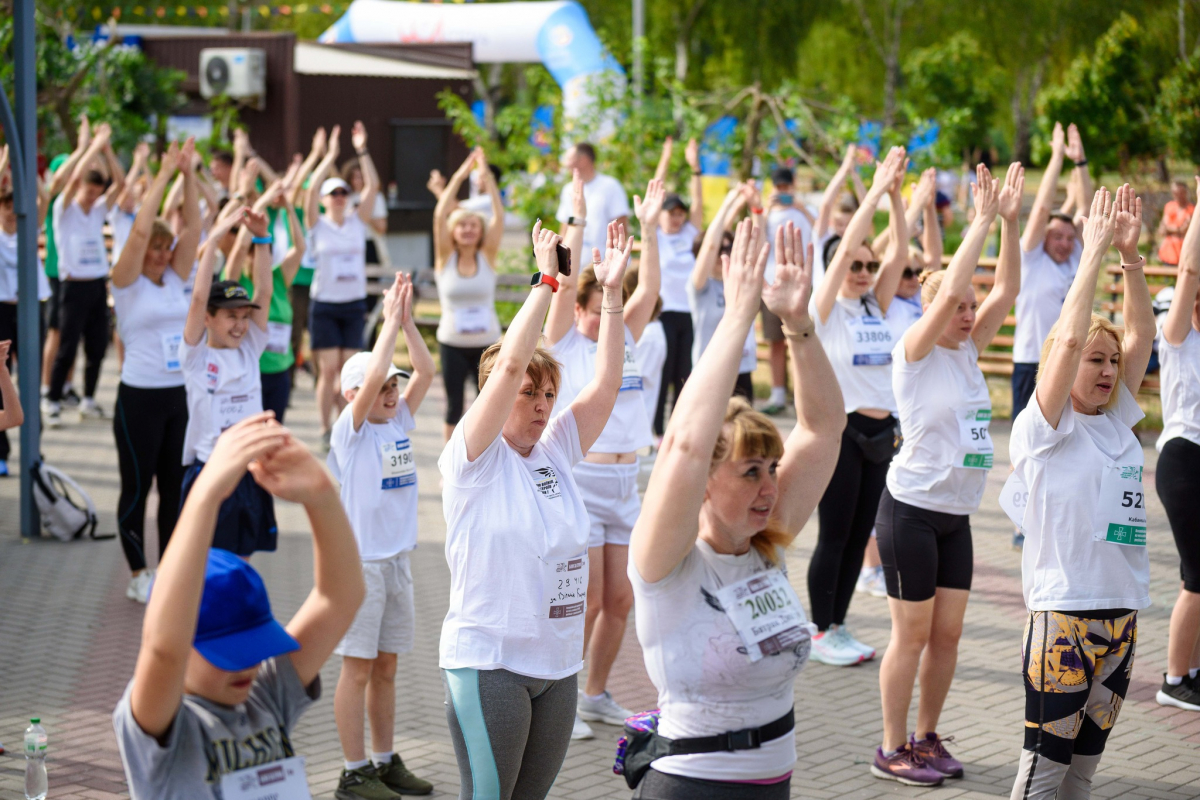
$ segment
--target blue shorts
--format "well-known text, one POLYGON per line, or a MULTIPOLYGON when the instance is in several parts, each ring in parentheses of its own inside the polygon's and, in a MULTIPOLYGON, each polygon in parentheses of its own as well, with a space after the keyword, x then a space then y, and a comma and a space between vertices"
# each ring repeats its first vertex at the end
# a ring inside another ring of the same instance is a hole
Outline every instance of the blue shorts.
POLYGON ((330 303, 312 300, 309 317, 310 349, 315 350, 339 348, 358 351, 363 349, 363 332, 367 313, 366 299, 342 303, 330 303))
MULTIPOLYGON (((232 552, 240 556, 248 556, 257 551, 275 551, 277 544, 277 529, 272 496, 255 482, 248 471, 242 478, 232 494, 222 504, 219 510, 212 547, 232 552)), ((186 504, 187 497, 204 464, 198 460, 186 468, 182 485, 181 507, 186 504)))
POLYGON ((279 373, 260 373, 262 392, 262 404, 264 410, 272 410, 275 414, 275 419, 282 424, 289 402, 292 385, 290 372, 286 370, 279 373))

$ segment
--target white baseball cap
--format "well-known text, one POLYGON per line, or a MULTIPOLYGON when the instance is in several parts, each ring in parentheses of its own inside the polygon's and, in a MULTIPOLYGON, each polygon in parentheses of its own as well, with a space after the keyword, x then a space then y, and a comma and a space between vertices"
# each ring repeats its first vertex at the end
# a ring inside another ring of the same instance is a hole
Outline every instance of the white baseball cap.
MULTIPOLYGON (((340 374, 340 390, 344 392, 350 389, 357 389, 364 383, 372 353, 368 351, 362 351, 351 356, 344 364, 340 374)), ((410 373, 398 368, 393 364, 389 363, 389 368, 385 378, 385 382, 398 374, 406 379, 410 378, 410 373)))
POLYGON ((320 196, 324 197, 329 195, 336 189, 344 189, 349 193, 350 187, 344 180, 339 177, 332 177, 327 179, 322 183, 320 191, 320 196))

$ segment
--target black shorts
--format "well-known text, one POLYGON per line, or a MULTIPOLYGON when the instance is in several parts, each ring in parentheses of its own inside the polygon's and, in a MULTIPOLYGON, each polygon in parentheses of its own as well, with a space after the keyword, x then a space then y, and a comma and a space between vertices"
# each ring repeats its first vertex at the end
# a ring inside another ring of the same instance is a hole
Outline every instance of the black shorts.
POLYGON ((1156 467, 1156 490, 1167 514, 1180 558, 1180 569, 1184 590, 1200 594, 1200 531, 1197 527, 1197 520, 1200 515, 1200 446, 1182 437, 1175 437, 1166 442, 1161 451, 1156 467))
POLYGON ((927 510, 896 500, 885 487, 880 499, 876 521, 877 543, 884 573, 888 596, 907 601, 919 602, 933 598, 937 588, 970 590, 973 568, 973 550, 969 515, 959 515, 927 510))
POLYGON ((331 303, 312 300, 309 317, 310 349, 315 350, 339 348, 358 351, 363 349, 363 335, 367 311, 366 299, 341 303, 331 303))
POLYGON ((59 278, 53 277, 48 278, 51 292, 49 297, 43 306, 45 313, 45 327, 49 330, 59 330, 61 317, 61 283, 59 278))
MULTIPOLYGON (((243 476, 231 495, 220 505, 212 547, 229 551, 241 556, 249 556, 256 551, 275 551, 277 544, 277 527, 273 504, 273 497, 256 482, 248 471, 243 476)), ((186 503, 187 497, 204 464, 198 460, 186 468, 182 484, 181 509, 186 503)))

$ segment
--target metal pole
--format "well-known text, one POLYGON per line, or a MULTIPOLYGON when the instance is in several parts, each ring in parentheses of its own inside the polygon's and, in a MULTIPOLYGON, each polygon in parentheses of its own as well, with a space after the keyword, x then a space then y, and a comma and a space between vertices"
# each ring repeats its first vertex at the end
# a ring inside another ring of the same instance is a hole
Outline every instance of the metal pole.
POLYGON ((632 0, 633 64, 633 75, 635 98, 641 99, 644 89, 644 57, 645 19, 645 0, 632 0))
POLYGON ((41 370, 40 307, 38 292, 36 173, 37 142, 36 135, 35 0, 14 0, 14 27, 16 135, 10 138, 22 146, 11 162, 14 176, 14 206, 17 216, 18 260, 18 376, 21 404, 25 412, 20 438, 20 466, 21 534, 25 537, 38 537, 40 524, 33 496, 32 465, 40 455, 40 374, 41 370))

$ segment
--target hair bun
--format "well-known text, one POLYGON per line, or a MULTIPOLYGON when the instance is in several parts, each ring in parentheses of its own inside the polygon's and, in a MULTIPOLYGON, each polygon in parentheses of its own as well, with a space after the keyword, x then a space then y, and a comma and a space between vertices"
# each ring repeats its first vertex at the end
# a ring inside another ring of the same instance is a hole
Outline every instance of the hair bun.
POLYGON ((934 274, 942 270, 927 268, 922 270, 918 277, 919 282, 923 286, 930 277, 934 274))

